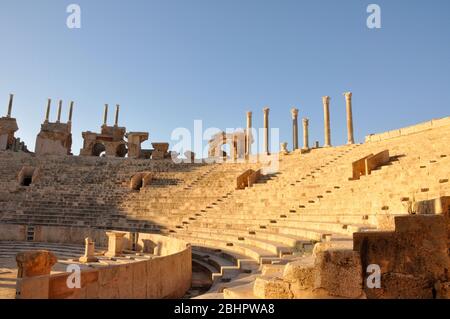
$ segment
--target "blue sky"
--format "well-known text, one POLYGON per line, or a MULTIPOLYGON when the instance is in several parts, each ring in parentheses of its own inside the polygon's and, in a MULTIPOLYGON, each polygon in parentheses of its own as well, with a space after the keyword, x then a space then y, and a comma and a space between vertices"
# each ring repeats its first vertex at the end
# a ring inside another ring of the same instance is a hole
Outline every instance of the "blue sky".
MULTIPOLYGON (((45 113, 46 98, 53 97, 53 121, 56 116, 56 101, 61 98, 66 102, 63 116, 67 116, 67 106, 70 100, 75 100, 73 127, 73 152, 77 155, 82 144, 81 132, 85 130, 99 131, 104 103, 121 105, 120 123, 130 131, 149 131, 151 141, 170 141, 171 132, 177 127, 193 128, 193 120, 202 119, 205 127, 245 127, 245 111, 252 110, 254 126, 262 126, 262 108, 267 105, 271 108, 270 126, 280 128, 281 140, 292 146, 290 109, 293 105, 300 109, 300 117, 310 117, 310 138, 323 142, 322 96, 331 95, 332 142, 336 145, 346 143, 345 102, 342 92, 352 91, 355 134, 356 140, 361 142, 367 134, 396 128, 450 114, 450 1, 389 0, 304 1, 296 0, 163 0, 154 1, 54 0, 27 1, 19 0, 0 0, 0 112, 5 113, 10 91, 16 94, 13 116, 17 118, 20 128, 18 134, 33 150, 36 136, 45 113), (74 2, 81 6, 82 29, 71 30, 66 27, 66 6, 74 2), (382 10, 382 28, 377 30, 366 28, 367 6, 371 3, 379 4, 382 10)), ((110 111, 110 124, 114 113, 110 111)))

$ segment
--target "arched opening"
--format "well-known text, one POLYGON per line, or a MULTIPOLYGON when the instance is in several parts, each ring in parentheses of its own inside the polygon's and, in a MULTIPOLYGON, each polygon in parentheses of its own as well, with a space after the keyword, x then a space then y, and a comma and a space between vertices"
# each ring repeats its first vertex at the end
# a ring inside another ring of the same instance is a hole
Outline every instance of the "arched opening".
POLYGON ((116 156, 119 157, 125 157, 128 151, 125 144, 122 144, 118 145, 118 146, 116 150, 116 156))
POLYGON ((135 183, 133 185, 133 190, 140 190, 142 188, 143 182, 142 184, 142 179, 140 179, 135 183))
POLYGON ((150 172, 141 172, 136 174, 131 178, 130 183, 130 189, 138 191, 142 188, 147 186, 150 185, 153 179, 153 174, 150 172))
POLYGON ((31 185, 32 181, 32 176, 24 176, 21 182, 21 186, 25 186, 27 187, 31 185))
POLYGON ((18 181, 20 186, 24 186, 27 187, 29 186, 39 178, 40 170, 30 166, 26 166, 21 169, 21 170, 18 175, 18 181))
POLYGON ((93 146, 92 151, 92 156, 100 156, 106 150, 105 146, 101 143, 97 143, 93 146))
POLYGON ((131 178, 130 185, 130 189, 137 191, 139 191, 143 186, 143 174, 141 173, 139 173, 135 175, 131 178))

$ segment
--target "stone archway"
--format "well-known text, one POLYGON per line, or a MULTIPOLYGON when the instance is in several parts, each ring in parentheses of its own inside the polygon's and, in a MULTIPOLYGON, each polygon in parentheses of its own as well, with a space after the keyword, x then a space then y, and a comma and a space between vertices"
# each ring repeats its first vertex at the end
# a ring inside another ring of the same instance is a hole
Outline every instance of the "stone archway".
POLYGON ((233 133, 228 133, 222 132, 215 134, 209 142, 209 149, 208 153, 209 157, 224 157, 224 155, 230 158, 235 159, 245 158, 245 132, 237 131, 233 133), (225 150, 226 154, 223 154, 225 150))
POLYGON ((116 156, 119 157, 125 157, 127 155, 128 151, 128 150, 125 144, 121 144, 117 146, 116 151, 116 156))
POLYGON ((28 187, 29 186, 33 183, 37 181, 40 176, 40 169, 38 168, 33 167, 29 166, 24 166, 18 174, 18 181, 19 185, 28 187))
POLYGON ((92 148, 92 156, 97 156, 97 157, 101 155, 102 153, 106 151, 106 148, 104 144, 102 143, 96 143, 92 148))

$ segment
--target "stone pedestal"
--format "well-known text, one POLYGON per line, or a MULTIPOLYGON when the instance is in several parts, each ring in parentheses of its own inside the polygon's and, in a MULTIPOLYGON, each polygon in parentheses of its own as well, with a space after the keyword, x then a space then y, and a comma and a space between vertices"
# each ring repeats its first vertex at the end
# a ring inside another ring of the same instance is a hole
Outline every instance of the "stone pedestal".
POLYGON ((142 151, 141 144, 149 138, 149 133, 147 132, 130 132, 126 134, 128 150, 128 157, 131 158, 143 158, 145 154, 142 154, 142 151))
POLYGON ((154 149, 152 153, 152 159, 157 160, 161 160, 169 156, 168 150, 169 148, 169 143, 152 143, 152 145, 154 149))
POLYGON ((105 254, 106 257, 118 257, 123 256, 124 240, 125 233, 119 232, 105 232, 108 237, 108 250, 105 254))
POLYGON ((95 257, 95 244, 89 237, 85 239, 85 252, 84 256, 80 257, 79 260, 82 263, 97 262, 99 258, 95 257))
POLYGON ((72 138, 71 129, 71 123, 61 123, 59 118, 56 123, 51 123, 47 121, 41 125, 41 130, 36 139, 35 153, 38 155, 71 155, 72 138))
POLYGON ((18 273, 17 277, 20 278, 33 277, 38 276, 49 275, 54 264, 56 264, 57 260, 56 256, 52 253, 44 250, 38 251, 30 251, 18 253, 16 256, 16 260, 18 268, 18 273))

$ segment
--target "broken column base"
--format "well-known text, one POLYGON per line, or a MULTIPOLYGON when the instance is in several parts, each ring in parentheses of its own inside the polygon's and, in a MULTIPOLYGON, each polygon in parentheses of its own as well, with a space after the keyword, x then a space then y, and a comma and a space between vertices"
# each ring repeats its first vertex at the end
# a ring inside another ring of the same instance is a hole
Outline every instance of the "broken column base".
POLYGON ((98 258, 94 256, 83 256, 79 258, 79 262, 84 263, 98 262, 98 258))

